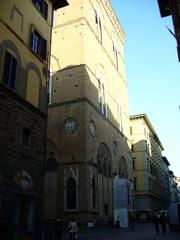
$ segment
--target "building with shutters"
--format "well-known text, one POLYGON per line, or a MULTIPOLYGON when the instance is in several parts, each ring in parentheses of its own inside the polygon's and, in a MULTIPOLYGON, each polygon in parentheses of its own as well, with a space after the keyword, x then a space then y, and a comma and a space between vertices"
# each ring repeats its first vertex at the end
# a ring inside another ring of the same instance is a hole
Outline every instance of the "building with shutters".
POLYGON ((33 239, 41 239, 41 234, 43 207, 43 187, 45 164, 46 129, 47 119, 47 76, 49 65, 50 48, 53 10, 68 4, 65 0, 61 0, 57 1, 53 0, 9 0, 7 1, 0 1, 0 96, 0 239, 9 240, 16 240, 21 238, 25 232, 29 232, 33 239))
POLYGON ((169 189, 167 189, 167 184, 169 184, 167 177, 168 172, 167 168, 169 163, 166 159, 162 157, 162 152, 164 148, 161 142, 146 114, 138 114, 130 116, 130 122, 131 138, 132 146, 131 146, 133 161, 134 179, 135 201, 136 210, 139 215, 139 220, 146 220, 140 218, 148 218, 152 211, 156 211, 167 208, 167 190, 169 193, 169 189))
POLYGON ((115 176, 119 178, 127 180, 126 199, 123 203, 126 208, 132 210, 133 206, 132 167, 131 155, 129 147, 129 124, 128 107, 127 84, 125 72, 124 47, 125 39, 125 35, 119 22, 108 0, 69 0, 70 6, 57 10, 55 15, 52 36, 51 72, 50 89, 50 100, 48 114, 48 126, 47 163, 46 181, 45 214, 46 220, 52 220, 60 215, 65 221, 74 216, 80 222, 84 223, 96 220, 97 223, 109 223, 114 218, 113 199, 113 180, 115 176), (54 206, 52 209, 48 206, 54 206))

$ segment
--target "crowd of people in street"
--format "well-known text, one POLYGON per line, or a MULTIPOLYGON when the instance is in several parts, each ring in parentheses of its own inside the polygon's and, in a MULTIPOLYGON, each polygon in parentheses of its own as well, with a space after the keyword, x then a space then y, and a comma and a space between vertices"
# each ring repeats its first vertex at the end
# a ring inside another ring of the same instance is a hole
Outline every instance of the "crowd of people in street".
MULTIPOLYGON (((68 224, 67 229, 64 229, 62 221, 58 218, 55 223, 49 230, 47 236, 47 240, 62 240, 63 238, 63 232, 65 231, 67 232, 68 231, 69 236, 69 240, 77 240, 78 238, 78 228, 76 220, 73 218, 71 218, 68 224)), ((155 213, 152 217, 152 223, 153 223, 155 227, 155 231, 158 235, 161 231, 164 235, 166 232, 168 222, 168 218, 163 210, 161 213, 155 213)), ((132 231, 135 227, 136 217, 134 213, 130 212, 128 216, 129 226, 129 227, 132 231)), ((115 228, 118 229, 121 227, 120 221, 120 217, 118 215, 115 222, 115 228)))
MULTIPOLYGON (((47 233, 45 237, 45 240, 62 240, 63 238, 63 234, 65 230, 63 226, 63 224, 60 218, 57 218, 57 219, 54 225, 49 228, 47 233)), ((78 238, 78 230, 77 223, 74 218, 71 218, 68 225, 69 240, 77 240, 78 238)))

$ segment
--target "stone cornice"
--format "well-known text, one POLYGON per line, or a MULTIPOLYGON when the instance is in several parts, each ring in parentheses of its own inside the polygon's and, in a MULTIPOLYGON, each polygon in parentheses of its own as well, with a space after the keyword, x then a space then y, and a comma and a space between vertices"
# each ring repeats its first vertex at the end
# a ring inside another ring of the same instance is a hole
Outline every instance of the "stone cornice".
POLYGON ((102 5, 103 3, 104 8, 106 11, 115 29, 123 44, 125 43, 125 34, 117 17, 110 3, 109 4, 109 0, 102 0, 102 5))

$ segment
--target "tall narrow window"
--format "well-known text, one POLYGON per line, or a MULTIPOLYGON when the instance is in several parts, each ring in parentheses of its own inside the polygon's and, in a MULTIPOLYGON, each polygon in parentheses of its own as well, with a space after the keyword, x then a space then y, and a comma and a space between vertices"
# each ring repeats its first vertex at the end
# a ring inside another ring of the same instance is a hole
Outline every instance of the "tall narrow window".
POLYGON ((131 144, 131 151, 134 152, 134 144, 131 144))
POLYGON ((76 182, 74 178, 72 177, 71 177, 67 180, 66 191, 66 208, 69 209, 75 209, 77 208, 77 204, 76 195, 77 197, 76 188, 76 182))
POLYGON ((106 103, 105 98, 105 89, 104 85, 99 78, 99 84, 98 82, 99 86, 98 88, 99 92, 99 107, 102 114, 102 115, 106 117, 107 115, 106 103))
POLYGON ((135 159, 132 160, 133 170, 135 170, 135 159))
POLYGON ((97 11, 95 11, 95 22, 97 26, 98 38, 101 43, 103 42, 102 26, 102 22, 100 17, 97 11))
POLYGON ((130 134, 132 135, 133 134, 132 131, 132 125, 130 128, 130 134))
POLYGON ((107 176, 107 166, 105 161, 104 160, 103 166, 103 170, 104 176, 107 176))
POLYGON ((119 53, 117 43, 116 44, 113 40, 113 47, 114 59, 117 70, 119 70, 119 53))
POLYGON ((33 3, 37 10, 42 14, 45 19, 47 19, 48 11, 48 3, 47 5, 46 1, 42 0, 32 0, 33 3))
POLYGON ((136 192, 137 188, 137 178, 135 176, 134 181, 134 189, 136 192))
POLYGON ((108 168, 108 177, 111 177, 111 163, 109 163, 108 168))
POLYGON ((119 130, 123 132, 123 128, 122 117, 122 113, 121 106, 119 102, 119 99, 117 102, 117 106, 118 118, 119 130))
POLYGON ((102 44, 102 39, 103 41, 102 36, 102 23, 100 17, 99 20, 98 26, 99 34, 99 39, 102 44))
POLYGON ((104 214, 107 215, 108 213, 108 204, 105 203, 104 206, 104 214))
POLYGON ((31 133, 29 129, 25 128, 23 130, 23 147, 28 148, 29 150, 30 146, 30 139, 31 133))
POLYGON ((102 161, 98 160, 97 165, 98 173, 101 174, 102 174, 102 169, 101 162, 102 161))
POLYGON ((4 63, 3 76, 2 81, 10 88, 14 88, 15 86, 16 73, 17 67, 17 59, 13 56, 7 51, 6 50, 4 63))
POLYGON ((93 175, 92 182, 92 187, 91 185, 92 189, 92 209, 95 209, 96 207, 96 197, 97 199, 96 192, 96 186, 95 175, 93 175))
POLYGON ((35 29, 31 32, 31 47, 32 51, 38 55, 40 57, 45 60, 46 60, 47 46, 47 41, 44 39, 42 37, 35 29))

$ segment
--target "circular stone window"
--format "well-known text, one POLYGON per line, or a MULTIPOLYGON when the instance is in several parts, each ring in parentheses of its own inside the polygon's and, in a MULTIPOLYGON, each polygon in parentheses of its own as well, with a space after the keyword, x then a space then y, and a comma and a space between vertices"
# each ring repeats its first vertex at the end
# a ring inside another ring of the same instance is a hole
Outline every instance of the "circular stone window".
POLYGON ((90 133, 94 138, 96 131, 96 127, 94 121, 91 120, 89 124, 89 129, 90 133))
POLYGON ((76 120, 72 118, 67 118, 69 119, 66 119, 64 123, 64 127, 65 133, 69 134, 73 134, 75 132, 77 128, 77 124, 76 120))

